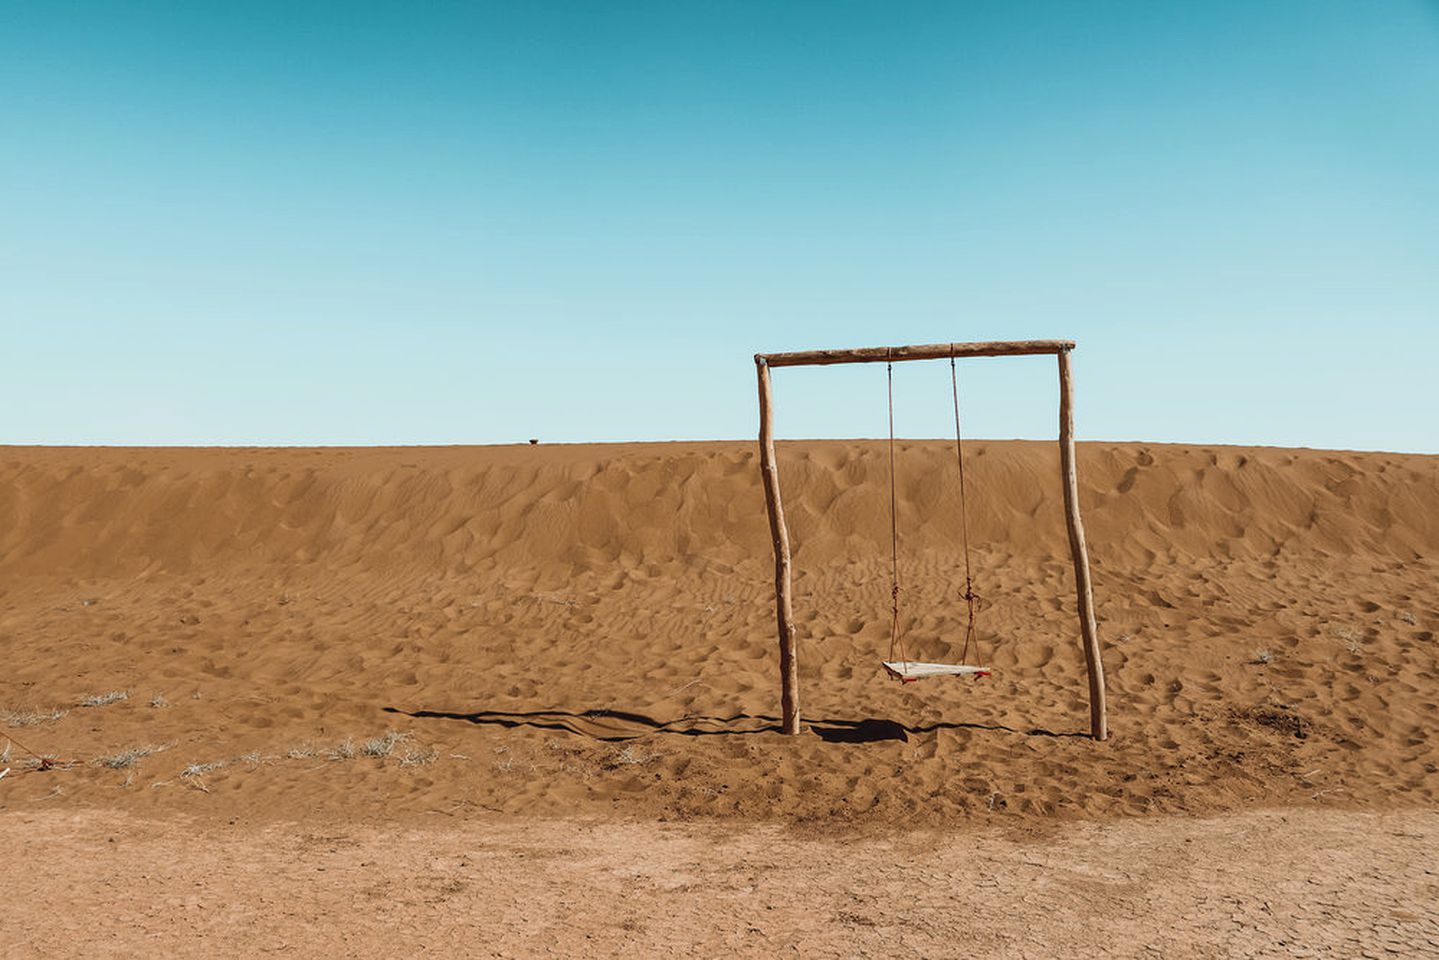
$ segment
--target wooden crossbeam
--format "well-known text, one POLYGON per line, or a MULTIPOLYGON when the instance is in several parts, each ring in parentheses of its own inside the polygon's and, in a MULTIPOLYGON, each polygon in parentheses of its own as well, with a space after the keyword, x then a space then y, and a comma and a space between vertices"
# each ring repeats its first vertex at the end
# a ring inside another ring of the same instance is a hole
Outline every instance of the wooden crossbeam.
POLYGON ((1027 340, 951 343, 846 349, 819 350, 755 355, 755 361, 773 367, 816 365, 957 358, 1038 355, 1054 355, 1074 349, 1076 343, 1066 340, 1027 340))

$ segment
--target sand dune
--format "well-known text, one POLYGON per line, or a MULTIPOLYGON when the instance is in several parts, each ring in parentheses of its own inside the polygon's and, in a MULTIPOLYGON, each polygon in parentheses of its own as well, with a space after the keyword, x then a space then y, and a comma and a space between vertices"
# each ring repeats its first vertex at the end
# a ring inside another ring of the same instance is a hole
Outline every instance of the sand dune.
MULTIPOLYGON (((27 749, 59 756, 62 768, 31 772, 13 747, 0 807, 69 804, 287 818, 328 811, 359 817, 473 811, 806 819, 815 822, 947 823, 964 819, 1223 811, 1253 805, 1427 804, 1436 800, 1439 758, 1430 731, 1439 696, 1439 458, 1390 454, 1125 444, 1081 444, 1079 472, 1111 698, 1112 743, 1087 741, 1085 694, 1054 444, 985 441, 972 445, 970 525, 991 679, 896 686, 878 666, 888 638, 887 468, 882 444, 850 441, 781 444, 782 478, 794 538, 805 735, 791 740, 774 732, 777 694, 768 536, 752 443, 390 449, 0 449, 0 718, 27 749), (128 698, 87 708, 81 699, 113 690, 128 698), (156 748, 126 764, 126 749, 156 748)), ((900 518, 907 632, 914 655, 939 659, 959 653, 957 480, 944 442, 901 444, 900 518)))

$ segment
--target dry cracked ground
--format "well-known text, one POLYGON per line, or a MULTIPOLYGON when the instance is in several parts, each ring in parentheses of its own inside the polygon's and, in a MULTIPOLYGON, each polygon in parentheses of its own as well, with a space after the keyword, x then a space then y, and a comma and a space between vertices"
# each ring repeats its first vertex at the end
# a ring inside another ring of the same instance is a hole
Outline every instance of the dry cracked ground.
POLYGON ((380 824, 151 820, 115 813, 46 811, 40 806, 0 817, 5 862, 0 954, 8 957, 369 957, 696 956, 753 957, 1439 957, 1439 813, 1427 809, 1378 813, 1318 809, 1240 813, 1212 819, 1170 817, 995 831, 852 832, 707 821, 668 823, 591 820, 466 821, 437 816, 431 824, 398 829, 380 824))

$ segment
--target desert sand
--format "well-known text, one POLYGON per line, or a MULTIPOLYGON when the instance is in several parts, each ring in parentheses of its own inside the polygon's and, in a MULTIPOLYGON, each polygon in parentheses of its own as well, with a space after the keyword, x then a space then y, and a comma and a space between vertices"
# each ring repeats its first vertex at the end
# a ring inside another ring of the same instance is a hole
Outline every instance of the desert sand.
MULTIPOLYGON (((444 835, 563 848, 576 883, 596 894, 586 841, 565 846, 566 824, 605 829, 611 860, 653 842, 659 861, 687 862, 662 832, 684 828, 743 872, 742 849, 787 850, 819 872, 788 881, 810 895, 842 885, 833 851, 855 847, 879 871, 883 845, 936 836, 929 877, 963 883, 965 837, 1013 845, 1001 886, 1023 879, 1025 851, 1066 850, 1074 831, 1117 830, 1092 842, 1195 833, 1225 858, 1221 839, 1267 832, 1272 867, 1289 821, 1299 846, 1396 816, 1433 859, 1439 756, 1431 730, 1439 697, 1439 458, 1398 454, 1105 443, 1080 444, 1079 469, 1108 687, 1111 741, 1088 740, 1086 691, 1054 443, 977 442, 968 447, 969 521, 988 677, 897 685, 879 667, 889 636, 888 471, 881 442, 782 442, 781 477, 794 545, 804 735, 780 736, 770 547, 753 443, 716 443, 360 449, 0 448, 0 735, 14 739, 0 765, 0 829, 32 857, 70 849, 17 889, 42 900, 68 889, 83 910, 78 858, 99 833, 117 837, 135 871, 189 837, 271 851, 307 836, 347 836, 360 846, 414 831, 414 849, 451 849, 444 835)), ((899 517, 906 634, 914 657, 955 657, 964 632, 957 479, 945 442, 900 443, 899 517)), ((885 954, 885 916, 871 905, 809 945, 809 955, 885 954)), ((675 948, 640 917, 617 911, 633 937, 608 932, 596 952, 675 948)), ((1434 873, 1418 873, 1392 909, 1425 918, 1439 905, 1434 873)), ((782 922, 768 946, 713 936, 705 952, 763 955, 784 944, 782 922)), ((36 918, 11 945, 56 949, 56 920, 36 918)), ((509 926, 500 941, 468 944, 476 955, 525 955, 528 944, 509 926)), ((1356 874, 1414 859, 1389 845, 1356 874)), ((969 919, 927 928, 960 937, 978 905, 963 899, 969 919)), ((585 952, 582 939, 544 943, 560 954, 585 952)), ((657 916, 683 901, 651 896, 657 916)), ((1022 941, 985 940, 998 956, 1022 941)), ((1434 934, 1408 926, 1411 947, 1434 934)), ((890 875, 891 893, 919 879, 890 875)))

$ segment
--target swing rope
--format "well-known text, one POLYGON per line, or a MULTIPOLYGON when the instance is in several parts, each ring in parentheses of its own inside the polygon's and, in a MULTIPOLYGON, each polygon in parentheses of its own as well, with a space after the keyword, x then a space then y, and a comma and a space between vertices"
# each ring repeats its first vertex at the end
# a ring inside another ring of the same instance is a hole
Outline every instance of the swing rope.
MULTIPOLYGON (((983 667, 984 657, 976 629, 976 615, 980 597, 974 592, 967 517, 967 495, 963 443, 958 391, 956 358, 951 344, 950 353, 951 377, 960 501, 962 545, 964 561, 964 599, 967 611, 967 624, 960 662, 967 663, 970 647, 974 648, 978 665, 983 667)), ((891 596, 892 616, 889 660, 894 661, 897 650, 900 662, 909 662, 900 627, 900 585, 898 561, 897 502, 897 477, 895 445, 892 350, 889 350, 886 363, 889 436, 888 441, 891 529, 891 596)))
POLYGON ((887 382, 888 396, 890 499, 892 554, 891 577, 892 625, 888 660, 894 661, 897 648, 900 654, 899 661, 908 662, 900 630, 900 611, 899 607, 900 587, 898 568, 897 507, 894 417, 892 359, 887 359, 887 382))
POLYGON ((978 664, 982 667, 984 660, 976 631, 976 608, 979 598, 973 591, 967 517, 967 505, 963 447, 957 379, 956 358, 951 343, 950 356, 952 390, 960 496, 961 522, 965 577, 965 591, 963 596, 967 607, 967 624, 964 643, 961 655, 961 663, 966 662, 971 642, 974 647, 978 664))

